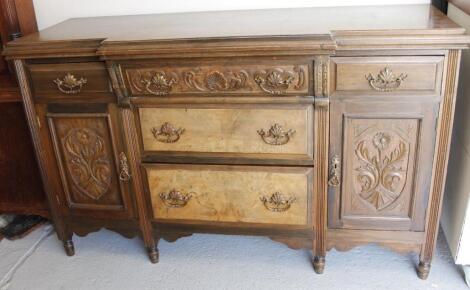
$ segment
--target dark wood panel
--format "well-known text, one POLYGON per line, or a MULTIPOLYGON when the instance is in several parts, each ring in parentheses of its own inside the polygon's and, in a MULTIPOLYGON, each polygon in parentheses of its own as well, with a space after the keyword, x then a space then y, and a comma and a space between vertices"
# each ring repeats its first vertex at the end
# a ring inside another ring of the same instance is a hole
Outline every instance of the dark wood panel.
MULTIPOLYGON (((34 153, 31 139, 26 121, 24 110, 21 103, 21 95, 11 66, 1 56, 0 61, 0 188, 0 212, 23 214, 36 214, 48 217, 49 213, 47 202, 34 153)), ((14 38, 37 31, 35 15, 32 0, 0 0, 0 35, 1 45, 0 53, 3 52, 3 45, 14 38)))
POLYGON ((437 102, 405 103, 397 101, 381 102, 337 100, 332 100, 331 107, 330 154, 331 163, 329 206, 329 227, 335 228, 424 231, 426 209, 430 185, 436 122, 438 107, 437 102))
POLYGON ((1 103, 0 106, 0 203, 0 212, 14 212, 37 213, 45 216, 47 212, 47 203, 33 150, 32 144, 26 122, 23 108, 21 103, 1 103))
POLYGON ((127 164, 120 139, 120 134, 116 127, 116 111, 112 109, 110 113, 71 113, 67 112, 61 113, 48 113, 47 115, 51 137, 54 144, 54 149, 60 172, 63 187, 65 211, 71 215, 88 215, 93 213, 98 216, 117 217, 127 217, 132 215, 133 209, 129 194, 128 179, 124 180, 122 172, 127 164))

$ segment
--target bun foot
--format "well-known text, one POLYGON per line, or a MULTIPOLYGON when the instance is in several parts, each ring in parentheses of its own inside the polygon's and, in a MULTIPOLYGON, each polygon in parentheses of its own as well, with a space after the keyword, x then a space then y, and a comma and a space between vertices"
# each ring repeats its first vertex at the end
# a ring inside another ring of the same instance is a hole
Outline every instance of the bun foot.
POLYGON ((151 262, 152 263, 154 264, 159 262, 159 252, 157 248, 155 247, 149 247, 151 248, 147 248, 148 252, 148 255, 151 262))
POLYGON ((67 241, 63 241, 63 245, 67 256, 73 256, 75 255, 75 251, 73 241, 71 240, 65 240, 67 241))
POLYGON ((417 273, 417 274, 420 279, 425 280, 428 278, 431 266, 431 264, 427 262, 420 262, 418 266, 417 273))
POLYGON ((319 256, 315 256, 313 262, 314 271, 318 274, 323 274, 325 266, 325 257, 319 256))

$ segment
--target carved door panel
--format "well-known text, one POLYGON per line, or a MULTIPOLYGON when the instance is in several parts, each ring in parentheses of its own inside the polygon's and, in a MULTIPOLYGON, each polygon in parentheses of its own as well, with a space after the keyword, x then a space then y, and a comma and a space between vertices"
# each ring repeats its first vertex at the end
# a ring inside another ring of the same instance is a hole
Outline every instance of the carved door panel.
POLYGON ((330 159, 329 194, 329 227, 334 228, 423 231, 432 169, 435 126, 438 109, 437 102, 384 102, 341 100, 337 99, 331 102, 330 159))
POLYGON ((132 216, 133 210, 131 201, 129 184, 130 176, 129 167, 120 132, 117 126, 118 110, 114 105, 87 105, 82 107, 75 105, 48 105, 48 110, 46 116, 62 187, 63 194, 60 196, 63 213, 71 215, 88 215, 111 217, 125 217, 132 216))

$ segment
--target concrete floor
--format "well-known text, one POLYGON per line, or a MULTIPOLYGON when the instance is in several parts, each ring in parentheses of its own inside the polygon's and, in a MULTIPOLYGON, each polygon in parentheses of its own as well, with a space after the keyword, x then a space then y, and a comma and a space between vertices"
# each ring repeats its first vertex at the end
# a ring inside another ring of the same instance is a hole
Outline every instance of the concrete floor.
POLYGON ((461 270, 454 264, 445 241, 441 234, 429 279, 425 281, 419 280, 415 273, 416 256, 412 254, 403 256, 373 245, 359 247, 349 252, 341 253, 333 251, 328 253, 325 274, 317 276, 313 271, 307 250, 292 250, 267 238, 213 235, 194 235, 188 238, 183 238, 174 243, 160 242, 160 263, 155 265, 149 262, 139 239, 128 240, 106 229, 83 238, 75 237, 76 256, 69 258, 64 254, 61 244, 54 234, 47 234, 52 230, 46 226, 37 230, 24 239, 12 242, 6 240, 0 241, 0 290, 111 289, 115 290, 126 289, 202 289, 206 290, 211 289, 293 289, 346 290, 389 289, 410 290, 431 289, 468 290, 461 270))

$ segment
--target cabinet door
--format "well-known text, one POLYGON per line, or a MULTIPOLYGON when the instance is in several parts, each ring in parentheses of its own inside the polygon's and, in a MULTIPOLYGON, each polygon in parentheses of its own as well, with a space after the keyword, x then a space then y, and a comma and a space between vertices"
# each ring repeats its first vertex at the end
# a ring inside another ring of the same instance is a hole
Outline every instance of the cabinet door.
POLYGON ((330 165, 329 188, 329 227, 334 228, 423 231, 432 171, 435 128, 438 106, 437 102, 376 101, 340 100, 332 100, 330 111, 330 165))
POLYGON ((63 213, 71 215, 80 215, 109 217, 130 217, 133 212, 130 194, 130 187, 129 183, 130 175, 128 163, 122 140, 121 134, 118 128, 118 109, 113 105, 57 105, 49 104, 46 115, 50 139, 53 148, 62 185, 63 193, 60 197, 63 213))

